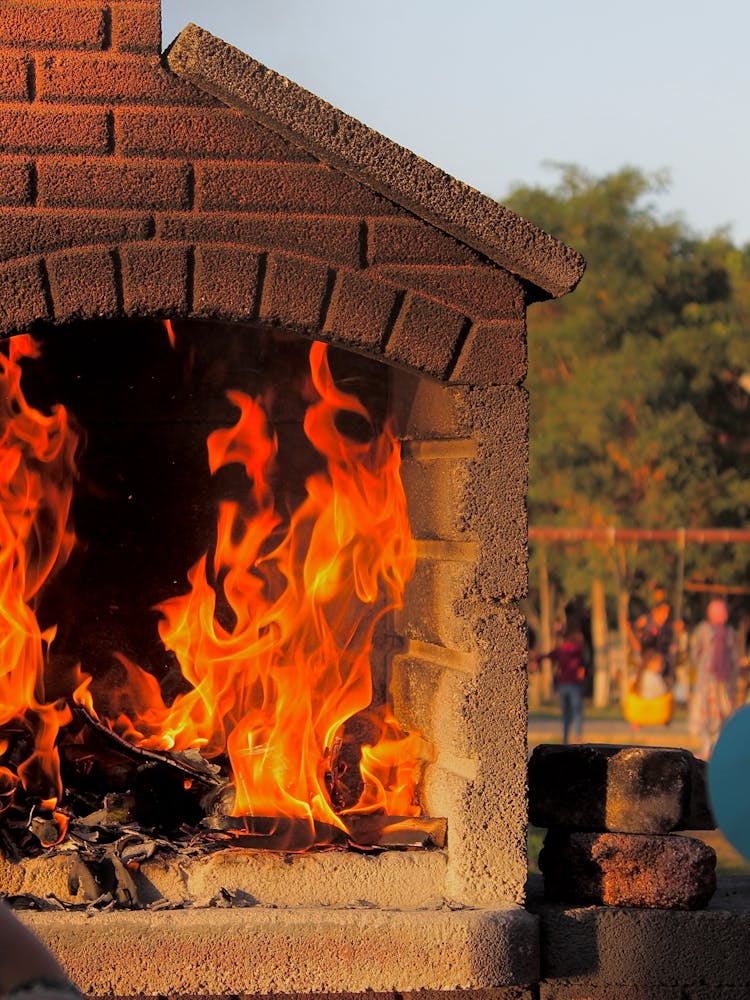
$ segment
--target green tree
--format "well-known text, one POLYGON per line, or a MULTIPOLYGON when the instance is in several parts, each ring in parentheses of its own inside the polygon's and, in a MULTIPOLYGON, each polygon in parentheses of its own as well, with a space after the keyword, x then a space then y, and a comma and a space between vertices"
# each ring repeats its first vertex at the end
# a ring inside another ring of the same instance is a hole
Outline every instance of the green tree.
MULTIPOLYGON (((579 288, 564 300, 536 304, 529 317, 529 385, 532 403, 530 515, 532 525, 679 527, 745 526, 750 512, 750 337, 750 248, 738 249, 724 233, 698 239, 682 222, 660 220, 651 199, 666 187, 667 178, 628 167, 599 179, 574 166, 558 166, 559 180, 553 189, 518 187, 503 202, 582 253, 589 264, 579 288)), ((580 545, 550 554, 550 567, 566 597, 587 594, 592 574, 613 570, 614 553, 580 545)), ((746 580, 748 551, 695 548, 688 552, 688 572, 730 584, 746 580)), ((619 552, 617 569, 629 589, 642 577, 674 579, 676 552, 662 546, 619 552)))

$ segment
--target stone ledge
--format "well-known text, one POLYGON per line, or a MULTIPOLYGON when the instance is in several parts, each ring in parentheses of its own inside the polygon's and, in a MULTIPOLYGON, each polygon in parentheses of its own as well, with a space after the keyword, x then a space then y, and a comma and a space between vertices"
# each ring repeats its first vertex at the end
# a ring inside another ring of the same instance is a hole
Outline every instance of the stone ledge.
POLYGON ((625 1000, 634 997, 718 1000, 750 996, 750 877, 729 876, 719 879, 717 891, 707 910, 679 911, 635 908, 573 907, 543 902, 541 876, 529 877, 529 908, 540 917, 542 942, 542 1000, 589 997, 625 1000))
POLYGON ((345 992, 480 989, 537 983, 539 974, 538 919, 519 907, 450 911, 351 909, 273 909, 259 907, 239 910, 203 909, 160 912, 117 912, 89 917, 76 913, 23 913, 19 915, 50 947, 85 994, 120 996, 163 994, 196 996, 306 992, 345 992))

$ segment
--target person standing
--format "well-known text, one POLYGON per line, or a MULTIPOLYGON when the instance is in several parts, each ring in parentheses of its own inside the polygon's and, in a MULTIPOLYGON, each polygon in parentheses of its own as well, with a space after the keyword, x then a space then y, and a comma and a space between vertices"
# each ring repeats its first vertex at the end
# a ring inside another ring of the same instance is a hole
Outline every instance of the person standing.
POLYGON ((586 646, 584 637, 579 628, 568 624, 558 645, 547 653, 540 654, 534 658, 540 660, 548 658, 554 662, 554 677, 561 708, 564 745, 570 742, 580 743, 582 736, 584 689, 586 677, 586 646))
POLYGON ((739 653, 736 633, 728 621, 728 609, 725 601, 717 599, 709 603, 705 619, 696 628, 690 643, 690 657, 695 675, 689 710, 691 733, 700 741, 699 756, 708 759, 718 739, 722 726, 734 710, 739 666, 739 653))

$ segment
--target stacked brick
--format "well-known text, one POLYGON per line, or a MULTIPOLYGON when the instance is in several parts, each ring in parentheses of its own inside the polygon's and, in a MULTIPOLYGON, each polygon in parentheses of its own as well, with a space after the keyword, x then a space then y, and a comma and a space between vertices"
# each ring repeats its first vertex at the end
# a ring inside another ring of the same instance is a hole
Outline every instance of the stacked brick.
POLYGON ((0 336, 41 323, 114 316, 165 315, 275 324, 350 346, 443 380, 469 384, 517 383, 524 377, 526 284, 493 262, 387 198, 171 73, 160 54, 160 0, 0 0, 0 336))
POLYGON ((580 257, 529 224, 199 29, 187 29, 165 57, 161 55, 160 0, 0 0, 0 337, 44 326, 113 318, 164 317, 243 323, 250 337, 259 326, 277 326, 365 353, 392 365, 407 449, 405 465, 419 545, 419 581, 399 624, 403 649, 393 668, 396 699, 404 701, 415 684, 437 694, 411 721, 433 741, 436 753, 425 782, 431 812, 448 817, 451 833, 447 885, 436 890, 469 905, 523 900, 525 876, 525 631, 516 604, 526 591, 526 428, 526 302, 572 289, 584 269, 580 257), (221 77, 221 88, 203 81, 221 77))
POLYGON ((706 907, 716 888, 716 853, 701 840, 676 833, 681 830, 714 829, 714 823, 706 799, 705 766, 687 750, 664 748, 591 745, 570 746, 544 745, 536 748, 529 763, 530 822, 548 830, 539 859, 547 900, 572 904, 688 909, 706 907))

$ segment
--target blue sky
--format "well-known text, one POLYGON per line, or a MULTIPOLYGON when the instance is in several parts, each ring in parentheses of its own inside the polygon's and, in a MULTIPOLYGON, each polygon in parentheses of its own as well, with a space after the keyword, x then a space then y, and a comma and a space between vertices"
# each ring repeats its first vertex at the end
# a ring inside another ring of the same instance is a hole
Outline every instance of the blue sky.
POLYGON ((631 164, 647 171, 670 170, 670 191, 654 201, 663 216, 678 214, 700 235, 726 226, 737 243, 750 243, 750 57, 750 4, 736 0, 628 0, 627 4, 593 0, 375 0, 163 0, 163 39, 166 46, 189 21, 198 23, 306 88, 485 193, 501 200, 514 183, 554 185, 556 173, 544 164, 551 161, 577 163, 598 176, 631 164))

